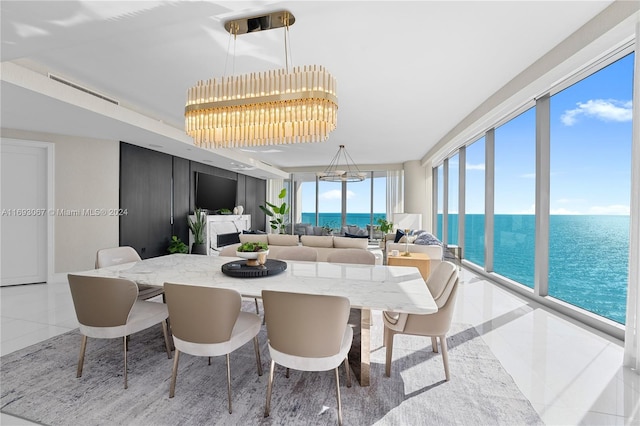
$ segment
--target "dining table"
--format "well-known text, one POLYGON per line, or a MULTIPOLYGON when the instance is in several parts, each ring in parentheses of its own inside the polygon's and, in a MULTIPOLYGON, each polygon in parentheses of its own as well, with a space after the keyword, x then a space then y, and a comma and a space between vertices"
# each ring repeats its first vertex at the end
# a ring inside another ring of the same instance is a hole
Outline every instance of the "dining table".
POLYGON ((255 274, 243 277, 228 275, 229 269, 234 270, 235 264, 244 265, 242 258, 185 254, 173 254, 154 258, 75 273, 79 275, 124 278, 140 284, 163 286, 165 282, 189 285, 235 289, 244 297, 261 298, 262 290, 270 290, 311 294, 344 296, 349 299, 351 306, 360 310, 359 333, 359 342, 355 338, 349 358, 361 386, 370 386, 371 325, 371 311, 375 310, 417 314, 428 314, 437 312, 437 307, 418 269, 414 267, 378 265, 344 264, 338 263, 297 261, 280 261, 279 265, 285 264, 270 274, 255 274))

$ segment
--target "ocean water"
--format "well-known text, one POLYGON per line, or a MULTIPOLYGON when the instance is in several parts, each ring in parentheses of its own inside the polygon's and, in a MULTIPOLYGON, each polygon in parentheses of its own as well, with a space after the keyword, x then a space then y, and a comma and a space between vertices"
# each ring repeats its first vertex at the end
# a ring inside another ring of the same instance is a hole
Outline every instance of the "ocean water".
MULTIPOLYGON (((629 257, 629 216, 579 215, 551 215, 549 235, 549 295, 622 324, 625 324, 629 257)), ((535 250, 535 215, 494 215, 494 272, 533 288, 534 284, 535 250)), ((484 215, 465 215, 465 259, 484 267, 484 215)), ((449 244, 458 243, 457 215, 450 215, 448 226, 449 244)), ((438 215, 438 230, 442 228, 442 215, 438 215)))
MULTIPOLYGON (((319 213, 318 225, 315 224, 315 213, 301 213, 301 223, 309 223, 315 226, 328 226, 335 230, 339 230, 341 226, 341 213, 319 213)), ((346 225, 356 225, 366 230, 366 225, 371 224, 371 217, 369 213, 348 213, 346 217, 346 225)), ((374 213, 374 225, 377 224, 378 218, 386 218, 386 213, 374 213)))

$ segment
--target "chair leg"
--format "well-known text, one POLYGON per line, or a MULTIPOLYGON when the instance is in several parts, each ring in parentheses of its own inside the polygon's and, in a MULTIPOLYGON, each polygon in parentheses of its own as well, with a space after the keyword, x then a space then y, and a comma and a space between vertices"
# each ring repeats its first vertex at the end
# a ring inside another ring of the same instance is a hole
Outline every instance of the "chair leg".
POLYGON ((342 424, 342 417, 341 402, 339 384, 339 378, 338 367, 335 368, 336 389, 337 400, 338 410, 338 424, 341 426, 342 424))
POLYGON ((128 346, 127 342, 128 340, 128 336, 124 336, 123 340, 124 348, 124 388, 127 389, 128 387, 127 366, 127 356, 128 346))
POLYGON ((232 410, 231 389, 231 383, 230 362, 230 354, 226 354, 227 374, 227 381, 228 387, 227 385, 228 391, 228 404, 229 414, 232 414, 232 410))
POLYGON ((265 408, 264 417, 268 417, 270 413, 270 406, 272 390, 274 377, 275 365, 275 361, 271 360, 267 391, 265 408))
POLYGON ((438 353, 438 349, 437 338, 434 336, 431 337, 432 346, 432 350, 434 353, 438 353))
POLYGON ((287 366, 285 377, 288 379, 290 376, 290 370, 287 366))
POLYGON ((440 343, 442 350, 442 356, 444 367, 445 373, 445 377, 446 381, 450 381, 450 376, 448 362, 448 355, 446 339, 446 335, 441 335, 443 336, 439 336, 440 343))
POLYGON ((347 382, 347 386, 349 389, 352 385, 351 382, 350 369, 348 355, 345 359, 345 366, 347 382))
POLYGON ((180 353, 178 349, 176 349, 174 359, 171 379, 170 383, 170 387, 169 398, 173 398, 175 394, 175 391, 177 375, 179 359, 179 355, 180 353))
POLYGON ((256 310, 256 314, 260 315, 258 314, 260 314, 259 309, 258 302, 257 298, 254 298, 256 310))
POLYGON ((390 329, 385 326, 386 344, 386 350, 385 373, 386 377, 390 377, 391 367, 392 355, 393 345, 393 341, 395 333, 390 329))
POLYGON ((80 354, 79 357, 77 369, 77 378, 81 377, 82 375, 83 366, 85 353, 86 349, 87 340, 87 336, 83 335, 82 337, 80 354))
POLYGON ((166 321, 166 320, 161 322, 164 336, 165 344, 166 351, 168 356, 168 360, 172 358, 171 351, 168 334, 168 325, 166 321))
POLYGON ((254 347, 256 354, 257 367, 258 371, 258 375, 262 377, 263 373, 261 362, 261 358, 259 349, 259 345, 258 340, 256 335, 254 338, 254 347))

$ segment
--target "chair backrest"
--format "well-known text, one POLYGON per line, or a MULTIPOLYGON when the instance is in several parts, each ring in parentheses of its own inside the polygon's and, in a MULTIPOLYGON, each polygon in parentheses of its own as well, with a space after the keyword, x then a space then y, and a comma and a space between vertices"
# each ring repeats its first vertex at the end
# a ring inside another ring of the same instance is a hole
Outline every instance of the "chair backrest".
POLYGON ((112 327, 125 325, 131 310, 138 296, 138 288, 135 282, 125 279, 105 277, 92 277, 69 274, 68 279, 77 318, 81 325, 96 327, 112 327))
POLYGON ((439 309, 445 306, 449 300, 458 282, 458 268, 452 263, 447 261, 443 261, 432 271, 426 283, 429 290, 439 309))
POLYGON ((295 247, 284 247, 278 251, 277 255, 271 257, 283 260, 311 261, 317 261, 317 251, 314 247, 297 246, 295 247))
POLYGON ((164 289, 173 335, 184 341, 205 344, 221 343, 229 340, 241 309, 241 296, 236 290, 169 283, 164 283, 164 289))
POLYGON ((339 296, 316 295, 263 290, 262 294, 269 344, 277 351, 296 356, 307 357, 327 357, 339 353, 350 311, 350 304, 347 298, 339 296))
POLYGON ((359 249, 338 249, 328 254, 327 261, 331 263, 339 263, 358 264, 375 265, 376 260, 375 255, 371 252, 367 250, 359 249))
POLYGON ((140 261, 141 259, 137 252, 134 248, 127 246, 120 246, 122 247, 107 248, 98 250, 96 256, 95 269, 99 268, 126 263, 140 261))

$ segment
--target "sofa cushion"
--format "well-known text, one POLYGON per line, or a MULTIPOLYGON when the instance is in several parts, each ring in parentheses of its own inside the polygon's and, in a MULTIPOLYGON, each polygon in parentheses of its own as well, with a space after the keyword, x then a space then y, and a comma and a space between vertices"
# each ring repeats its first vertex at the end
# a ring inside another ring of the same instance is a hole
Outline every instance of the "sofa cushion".
POLYGON ((306 235, 301 237, 301 241, 304 246, 317 247, 334 248, 334 236, 322 236, 306 235))
POLYGON ((268 234, 268 245, 287 246, 298 246, 298 235, 276 234, 268 234))
POLYGON ((361 239, 357 238, 357 239, 346 237, 333 237, 333 247, 338 248, 350 248, 367 249, 368 243, 368 239, 361 239))
POLYGON ((268 244, 268 235, 266 234, 241 234, 239 235, 240 241, 241 243, 252 242, 259 242, 263 243, 268 244))

